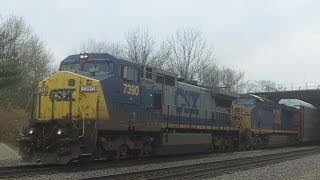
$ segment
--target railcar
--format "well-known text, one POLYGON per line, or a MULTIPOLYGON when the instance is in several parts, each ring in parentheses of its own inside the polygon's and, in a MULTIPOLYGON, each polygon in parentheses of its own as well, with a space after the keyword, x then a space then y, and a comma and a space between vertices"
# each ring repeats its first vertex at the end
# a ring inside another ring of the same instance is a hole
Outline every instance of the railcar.
MULTIPOLYGON (((320 113, 319 109, 312 105, 306 102, 302 101, 298 99, 283 99, 279 101, 279 103, 285 105, 285 107, 294 108, 299 110, 299 114, 294 117, 295 119, 299 118, 299 124, 298 126, 300 126, 299 131, 301 141, 306 143, 319 142, 320 140, 320 135, 319 131, 320 127, 320 113)), ((297 127, 297 125, 296 120, 292 122, 288 119, 288 123, 294 123, 297 127)))
POLYGON ((232 149, 239 145, 239 128, 233 127, 230 109, 233 100, 238 97, 238 94, 216 88, 207 88, 198 86, 193 82, 187 82, 182 79, 178 79, 175 74, 144 65, 107 54, 91 53, 72 55, 62 61, 58 72, 39 83, 38 92, 34 95, 33 108, 29 126, 20 141, 20 150, 23 160, 31 162, 52 163, 66 163, 75 159, 89 159, 114 157, 118 158, 132 156, 147 156, 157 154, 200 152, 210 151, 216 149, 232 149))
POLYGON ((241 121, 242 123, 246 122, 246 126, 242 125, 242 129, 247 129, 245 136, 242 142, 242 145, 248 148, 261 148, 269 146, 282 145, 291 145, 298 144, 301 140, 301 123, 303 119, 301 119, 301 111, 295 108, 284 105, 279 104, 264 98, 257 96, 253 94, 243 94, 239 99, 235 100, 235 104, 234 109, 235 114, 239 114, 240 118, 248 118, 241 121))

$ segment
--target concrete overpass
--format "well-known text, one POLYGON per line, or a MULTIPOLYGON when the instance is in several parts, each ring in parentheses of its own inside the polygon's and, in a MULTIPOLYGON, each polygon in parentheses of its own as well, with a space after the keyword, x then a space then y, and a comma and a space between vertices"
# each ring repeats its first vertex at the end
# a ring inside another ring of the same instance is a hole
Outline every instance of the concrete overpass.
POLYGON ((259 96, 264 97, 268 99, 273 100, 277 102, 281 99, 299 99, 314 105, 314 106, 319 107, 320 107, 320 89, 311 89, 309 90, 300 90, 286 91, 268 92, 252 93, 259 96))

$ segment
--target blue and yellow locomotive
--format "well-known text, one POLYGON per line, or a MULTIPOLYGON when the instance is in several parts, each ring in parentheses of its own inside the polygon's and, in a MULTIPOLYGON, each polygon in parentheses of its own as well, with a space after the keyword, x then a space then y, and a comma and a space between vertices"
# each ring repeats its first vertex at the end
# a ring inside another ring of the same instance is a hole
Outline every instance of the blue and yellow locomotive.
POLYGON ((39 83, 38 92, 34 94, 33 103, 33 108, 29 126, 20 141, 20 151, 23 161, 49 163, 66 163, 76 159, 92 159, 113 157, 117 158, 133 156, 145 156, 161 154, 203 152, 216 150, 235 149, 240 145, 243 134, 253 135, 242 129, 248 129, 251 133, 250 115, 248 108, 241 106, 241 113, 238 106, 232 107, 232 102, 240 95, 219 88, 205 87, 198 86, 195 82, 189 82, 178 78, 175 74, 103 53, 73 54, 62 61, 58 72, 39 83))

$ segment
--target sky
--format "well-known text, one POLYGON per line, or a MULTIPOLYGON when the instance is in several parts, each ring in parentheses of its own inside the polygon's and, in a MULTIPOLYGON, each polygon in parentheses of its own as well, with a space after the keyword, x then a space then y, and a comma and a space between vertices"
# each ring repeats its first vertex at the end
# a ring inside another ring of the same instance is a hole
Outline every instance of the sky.
POLYGON ((156 39, 164 39, 166 35, 175 32, 178 28, 189 27, 201 30, 209 43, 213 48, 217 64, 245 71, 246 80, 269 80, 289 86, 312 85, 320 85, 319 73, 320 75, 320 1, 298 0, 270 0, 266 1, 248 0, 124 0, 30 0, 0 0, 0 14, 22 16, 26 21, 47 45, 53 54, 57 63, 67 56, 75 53, 82 43, 89 39, 95 39, 109 41, 123 41, 125 32, 138 26, 149 30, 156 39))

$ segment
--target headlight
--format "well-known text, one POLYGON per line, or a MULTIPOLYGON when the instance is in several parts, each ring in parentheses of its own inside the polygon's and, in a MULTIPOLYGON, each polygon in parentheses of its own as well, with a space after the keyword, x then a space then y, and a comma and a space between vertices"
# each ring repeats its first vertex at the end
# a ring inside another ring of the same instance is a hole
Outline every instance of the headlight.
POLYGON ((80 54, 80 59, 84 59, 88 58, 88 55, 86 54, 80 54))
POLYGON ((30 128, 28 132, 30 135, 34 133, 34 129, 32 128, 30 128))
POLYGON ((60 129, 57 130, 57 135, 61 135, 62 134, 62 130, 60 129))
POLYGON ((39 87, 38 89, 38 93, 42 94, 46 94, 48 92, 48 88, 44 87, 39 87))

